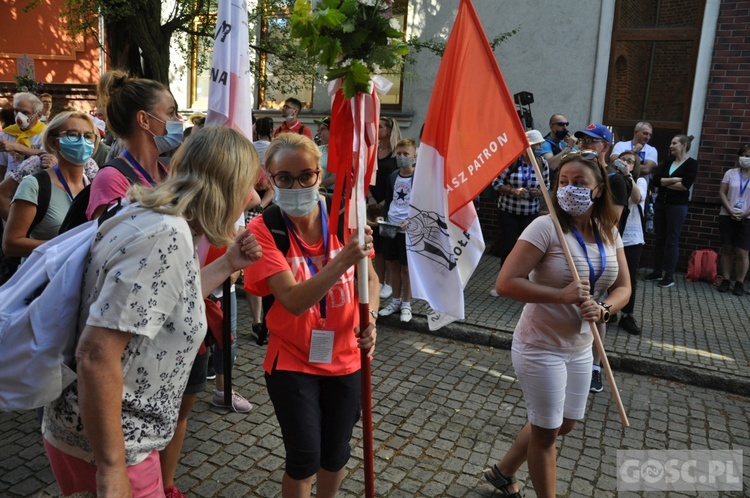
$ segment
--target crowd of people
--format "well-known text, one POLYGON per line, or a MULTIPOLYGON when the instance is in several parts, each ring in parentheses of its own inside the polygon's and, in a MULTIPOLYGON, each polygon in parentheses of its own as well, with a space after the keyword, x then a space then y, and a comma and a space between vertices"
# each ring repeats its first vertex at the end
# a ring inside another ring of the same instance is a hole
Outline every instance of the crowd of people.
MULTIPOLYGON (((337 126, 328 116, 315 121, 315 133, 298 119, 304 104, 291 97, 283 103, 279 127, 268 117, 258 118, 250 138, 228 128, 205 126, 205 116, 194 113, 186 130, 171 92, 160 83, 112 70, 101 77, 94 114, 73 110, 51 113, 51 96, 18 93, 13 100, 14 121, 0 133, 0 214, 3 218, 2 273, 5 280, 36 247, 57 236, 85 191, 85 218, 95 220, 114 206, 117 212, 101 223, 82 280, 81 328, 76 353, 77 380, 40 413, 45 449, 62 493, 94 492, 105 495, 184 497, 174 479, 192 407, 215 374, 212 404, 245 414, 253 407, 240 393, 223 396, 223 348, 230 347, 235 362, 237 333, 236 306, 232 306, 235 343, 205 347, 207 299, 218 301, 224 280, 242 280, 258 345, 268 345, 262 369, 282 434, 286 454, 281 496, 310 496, 314 482, 319 497, 335 497, 345 474, 353 428, 360 415, 360 351, 374 354, 377 317, 397 314, 404 324, 412 320, 406 234, 410 198, 419 148, 416 140, 402 136, 397 120, 382 116, 379 123, 376 182, 368 191, 365 238, 328 232, 328 211, 335 178, 327 169, 328 143, 337 126), (370 300, 369 322, 360 324, 354 264, 366 257, 370 300)), ((673 287, 681 233, 699 163, 688 155, 693 137, 676 135, 663 162, 649 142, 654 130, 648 122, 637 123, 631 140, 614 143, 611 130, 596 122, 571 135, 565 115, 553 114, 546 137, 534 129, 526 134, 535 156, 521 156, 495 180, 502 266, 492 293, 526 303, 513 337, 512 356, 529 419, 504 457, 483 474, 505 496, 521 496, 514 475, 525 461, 538 496, 555 496, 555 442, 584 418, 587 395, 603 389, 600 359, 593 346, 592 326, 602 337, 620 311, 619 327, 631 334, 641 334, 635 310, 638 271, 653 208, 655 266, 645 279, 665 288, 673 287), (568 266, 568 250, 581 278, 575 281, 568 266), (564 235, 560 240, 553 219, 557 219, 564 235)), ((738 166, 727 171, 720 185, 721 291, 743 295, 750 245, 750 144, 738 150, 738 166)))

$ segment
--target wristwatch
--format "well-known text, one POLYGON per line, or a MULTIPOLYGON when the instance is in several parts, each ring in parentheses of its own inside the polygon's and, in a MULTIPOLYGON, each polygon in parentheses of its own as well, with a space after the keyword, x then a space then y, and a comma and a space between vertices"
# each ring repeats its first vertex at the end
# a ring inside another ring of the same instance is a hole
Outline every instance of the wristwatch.
POLYGON ((606 303, 602 301, 603 302, 598 302, 598 305, 602 308, 601 321, 606 324, 609 320, 611 315, 609 310, 611 309, 612 305, 606 303))
POLYGON ((369 309, 369 312, 373 319, 377 320, 378 316, 378 314, 375 310, 371 309, 369 309))

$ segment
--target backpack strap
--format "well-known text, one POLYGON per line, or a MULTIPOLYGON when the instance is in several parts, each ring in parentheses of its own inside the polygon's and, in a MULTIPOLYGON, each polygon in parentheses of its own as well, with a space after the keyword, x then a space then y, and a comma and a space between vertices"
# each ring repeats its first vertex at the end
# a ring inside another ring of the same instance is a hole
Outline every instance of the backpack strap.
POLYGON ((49 207, 51 196, 51 189, 52 185, 50 177, 46 170, 44 170, 33 175, 37 180, 39 188, 37 199, 37 211, 29 229, 29 233, 44 219, 49 207))
POLYGON ((108 161, 103 167, 113 167, 119 171, 122 175, 126 177, 131 185, 141 184, 141 180, 135 171, 132 166, 123 159, 119 157, 115 157, 108 161))
MULTIPOLYGON (((264 223, 273 237, 276 246, 285 256, 289 250, 290 244, 288 230, 281 211, 278 205, 272 204, 263 211, 262 215, 264 223)), ((273 294, 262 296, 262 302, 263 316, 261 326, 261 335, 257 344, 262 345, 267 333, 266 317, 275 301, 273 294)), ((340 241, 344 242, 344 217, 340 212, 337 234, 340 241)), ((331 195, 324 195, 327 209, 330 213, 331 205, 331 195)))

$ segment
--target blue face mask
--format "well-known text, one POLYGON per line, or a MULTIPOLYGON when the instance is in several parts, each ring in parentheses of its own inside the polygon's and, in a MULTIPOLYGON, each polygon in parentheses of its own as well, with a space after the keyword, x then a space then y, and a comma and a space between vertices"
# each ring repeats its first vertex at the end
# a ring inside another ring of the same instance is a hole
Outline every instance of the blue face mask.
POLYGON ((155 143, 160 154, 163 154, 177 148, 181 144, 183 137, 183 125, 182 121, 174 120, 165 121, 149 113, 146 113, 151 117, 166 124, 166 135, 160 136, 153 134, 155 143))
POLYGON ((80 165, 86 164, 93 154, 94 148, 94 143, 87 140, 82 136, 77 141, 73 141, 68 137, 60 137, 58 141, 60 148, 60 153, 63 157, 65 159, 73 164, 80 165))

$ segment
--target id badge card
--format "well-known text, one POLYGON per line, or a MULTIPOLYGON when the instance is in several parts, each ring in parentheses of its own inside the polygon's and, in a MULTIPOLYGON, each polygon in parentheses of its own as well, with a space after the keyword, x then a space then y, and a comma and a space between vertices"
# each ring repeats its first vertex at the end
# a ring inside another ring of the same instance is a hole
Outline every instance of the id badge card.
POLYGON ((743 199, 741 199, 737 201, 734 207, 734 209, 738 211, 742 211, 744 208, 744 203, 743 199))
POLYGON ((313 329, 311 337, 311 343, 309 355, 309 363, 317 363, 330 364, 332 361, 332 355, 334 343, 334 331, 319 330, 313 329))

